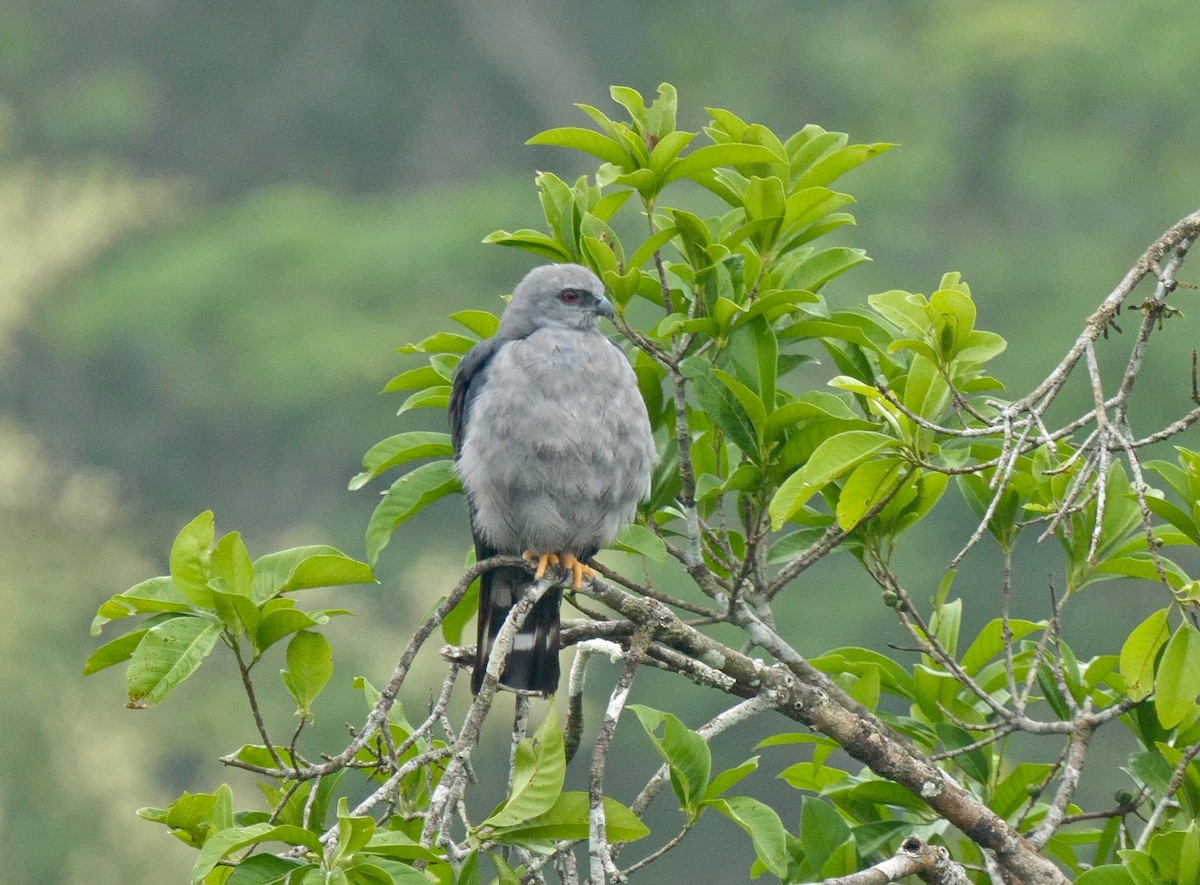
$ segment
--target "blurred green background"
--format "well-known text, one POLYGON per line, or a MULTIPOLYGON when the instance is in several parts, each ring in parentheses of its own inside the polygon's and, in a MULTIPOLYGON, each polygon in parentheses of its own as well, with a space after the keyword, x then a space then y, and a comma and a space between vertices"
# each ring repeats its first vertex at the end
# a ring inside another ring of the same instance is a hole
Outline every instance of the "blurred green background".
MULTIPOLYGON (((930 291, 945 270, 962 270, 980 304, 980 323, 1011 339, 1000 367, 1014 390, 1050 369, 1086 314, 1161 230, 1200 204, 1200 8, 1193 3, 1051 0, 880 2, 660 2, 218 2, 9 0, 0 5, 0 670, 5 708, 0 737, 0 847, 6 883, 157 883, 183 881, 193 854, 132 811, 230 780, 246 805, 255 791, 214 759, 255 737, 228 663, 216 660, 160 709, 125 711, 120 668, 83 681, 79 669, 94 643, 86 630, 97 603, 142 578, 162 573, 173 533, 201 509, 215 508, 219 531, 242 530, 254 555, 291 544, 329 542, 358 557, 374 494, 345 490, 365 448, 396 430, 440 425, 440 415, 393 417, 399 402, 375 394, 406 362, 393 348, 436 330, 451 309, 491 308, 535 258, 479 244, 492 229, 540 225, 532 174, 543 167, 571 177, 586 168, 568 153, 522 146, 540 128, 584 123, 573 101, 609 108, 608 85, 633 85, 649 97, 664 79, 679 88, 682 126, 698 129, 709 104, 791 134, 807 122, 902 146, 850 177, 859 225, 848 237, 875 258, 833 290, 835 303, 858 303, 882 288, 930 291)), ((460 499, 437 505, 387 548, 379 586, 330 595, 359 614, 331 627, 341 688, 357 673, 385 681, 409 626, 455 578, 469 543, 460 499)), ((825 565, 794 590, 794 635, 801 651, 898 639, 875 592, 854 570, 825 565), (821 604, 836 592, 836 618, 821 604)), ((1176 413, 1187 399, 1187 352, 1196 336, 1181 322, 1167 330, 1152 407, 1176 413)), ((654 868, 658 877, 714 879, 714 853, 697 837, 654 868)), ((954 552, 929 543, 908 571, 923 594, 954 552)), ((333 744, 362 712, 351 703, 322 710, 317 735, 333 744)), ((752 854, 740 832, 714 824, 731 847, 729 878, 744 879, 752 854)), ((720 706, 697 691, 674 708, 695 727, 720 706)), ((1119 589, 1098 591, 1094 611, 1137 608, 1119 589)), ((731 761, 749 756, 753 731, 721 739, 731 761)), ((787 826, 795 827, 796 795, 772 792, 787 826)), ((928 537, 970 532, 950 514, 928 537)), ((1030 595, 1045 595, 1045 569, 1029 568, 1030 595)), ((984 568, 955 591, 988 593, 984 568)), ((279 730, 291 728, 289 707, 268 709, 279 730)), ((652 677, 635 700, 654 703, 652 677)))

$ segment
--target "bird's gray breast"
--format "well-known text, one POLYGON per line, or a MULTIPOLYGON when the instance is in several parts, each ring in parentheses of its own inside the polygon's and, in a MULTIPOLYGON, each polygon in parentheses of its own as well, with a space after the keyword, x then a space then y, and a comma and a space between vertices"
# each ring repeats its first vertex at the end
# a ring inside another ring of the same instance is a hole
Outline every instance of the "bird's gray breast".
POLYGON ((618 347, 597 331, 542 329, 526 338, 504 344, 486 367, 486 377, 470 404, 458 469, 473 507, 475 526, 499 551, 585 552, 609 543, 622 526, 632 520, 638 501, 648 494, 654 448, 646 412, 631 366, 618 347))

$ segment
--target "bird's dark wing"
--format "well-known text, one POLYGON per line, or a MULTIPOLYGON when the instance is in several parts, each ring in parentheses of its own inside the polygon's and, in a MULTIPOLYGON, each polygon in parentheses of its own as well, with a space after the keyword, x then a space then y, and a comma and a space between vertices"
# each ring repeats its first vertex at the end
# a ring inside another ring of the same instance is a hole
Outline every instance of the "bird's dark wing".
POLYGON ((508 343, 506 339, 493 337, 476 344, 461 360, 454 375, 449 406, 449 415, 452 444, 456 458, 459 453, 464 439, 470 404, 485 383, 487 365, 504 344, 508 343))
MULTIPOLYGON (((530 612, 509 655, 502 678, 505 685, 546 695, 555 692, 559 679, 559 607, 562 591, 555 588, 548 592, 530 612)), ((531 583, 529 573, 521 567, 503 567, 481 574, 477 627, 476 659, 472 674, 472 691, 479 693, 492 644, 509 611, 531 583)), ((458 458, 470 419, 470 406, 487 382, 487 367, 494 356, 508 341, 502 338, 490 338, 476 345, 462 359, 454 377, 449 407, 452 446, 458 458)), ((490 545, 476 527, 474 510, 468 493, 468 506, 477 561, 482 561, 502 552, 514 553, 519 551, 500 551, 490 545)))

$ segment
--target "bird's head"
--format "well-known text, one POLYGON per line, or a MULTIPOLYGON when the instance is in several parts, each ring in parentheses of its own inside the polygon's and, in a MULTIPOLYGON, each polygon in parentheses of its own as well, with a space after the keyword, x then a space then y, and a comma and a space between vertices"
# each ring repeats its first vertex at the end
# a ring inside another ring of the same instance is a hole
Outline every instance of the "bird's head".
POLYGON ((505 337, 516 338, 524 337, 541 328, 553 327, 583 330, 595 328, 600 317, 614 317, 612 304, 605 298, 603 282, 587 268, 574 264, 552 264, 538 267, 525 276, 515 289, 501 319, 499 334, 505 337))

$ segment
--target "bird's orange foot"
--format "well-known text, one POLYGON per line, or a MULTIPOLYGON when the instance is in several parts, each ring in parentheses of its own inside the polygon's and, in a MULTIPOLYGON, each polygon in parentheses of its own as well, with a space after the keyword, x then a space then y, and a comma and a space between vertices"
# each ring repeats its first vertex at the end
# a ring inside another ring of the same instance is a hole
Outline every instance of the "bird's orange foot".
POLYGON ((565 570, 570 572, 572 579, 572 589, 579 590, 585 577, 590 581, 596 577, 597 573, 594 569, 580 561, 572 553, 564 552, 561 556, 561 564, 565 570))
POLYGON ((545 573, 549 565, 558 565, 560 561, 559 555, 552 553, 537 554, 531 551, 525 551, 522 555, 523 559, 532 563, 536 561, 535 580, 541 580, 545 573))

